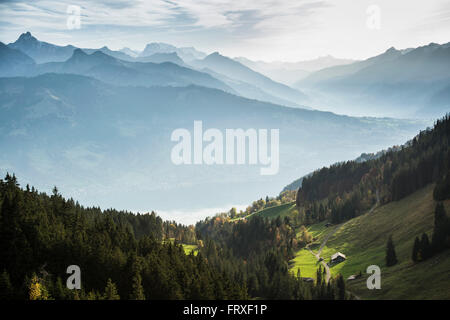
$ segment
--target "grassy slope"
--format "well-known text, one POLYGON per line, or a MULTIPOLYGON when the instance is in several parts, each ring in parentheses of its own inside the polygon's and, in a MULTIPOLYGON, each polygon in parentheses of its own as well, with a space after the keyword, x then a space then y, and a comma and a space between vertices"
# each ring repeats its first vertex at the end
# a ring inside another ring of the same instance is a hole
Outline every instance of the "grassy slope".
POLYGON ((188 255, 193 251, 194 255, 197 255, 198 253, 198 249, 197 245, 194 245, 182 244, 185 254, 188 255))
MULTIPOLYGON (((198 254, 198 247, 197 245, 193 245, 187 244, 182 243, 181 245, 182 245, 185 254, 188 255, 193 251, 195 256, 196 255, 198 254)), ((165 242, 169 242, 173 243, 174 242, 174 238, 170 238, 169 240, 163 240, 163 244, 165 242)))
MULTIPOLYGON (((310 277, 316 279, 316 272, 320 264, 314 256, 306 249, 300 249, 295 255, 294 259, 289 261, 289 265, 290 271, 297 275, 297 270, 300 269, 302 277, 310 277)), ((319 248, 322 241, 327 235, 335 229, 335 226, 327 227, 324 225, 328 222, 324 221, 310 226, 306 229, 313 235, 314 241, 308 246, 312 251, 316 253, 319 248)))
MULTIPOLYGON (((413 242, 415 237, 427 232, 430 239, 434 221, 433 217, 434 213, 435 203, 432 198, 433 187, 431 185, 398 202, 393 202, 375 209, 372 213, 363 215, 349 221, 329 239, 321 255, 328 261, 331 255, 338 251, 346 254, 348 260, 331 268, 332 274, 342 273, 345 278, 360 271, 364 274, 362 278, 348 283, 350 290, 361 298, 374 299, 422 299, 439 298, 450 299, 450 254, 449 250, 425 262, 413 264, 410 259, 413 242), (381 280, 381 290, 367 290, 365 269, 372 264, 380 266, 382 275, 381 280), (395 266, 389 268, 385 267, 385 247, 389 234, 393 235, 397 256, 399 263, 395 266)), ((319 238, 323 238, 325 231, 322 225, 315 225, 310 228, 311 232, 318 234, 319 238)), ((306 258, 305 261, 297 261, 296 266, 310 268, 310 261, 306 258)), ((450 213, 450 202, 446 202, 446 211, 450 213)))
POLYGON ((300 269, 301 277, 308 277, 316 279, 316 272, 319 267, 319 264, 316 258, 306 249, 300 249, 296 254, 294 258, 289 263, 289 268, 291 272, 296 276, 298 269, 300 269))

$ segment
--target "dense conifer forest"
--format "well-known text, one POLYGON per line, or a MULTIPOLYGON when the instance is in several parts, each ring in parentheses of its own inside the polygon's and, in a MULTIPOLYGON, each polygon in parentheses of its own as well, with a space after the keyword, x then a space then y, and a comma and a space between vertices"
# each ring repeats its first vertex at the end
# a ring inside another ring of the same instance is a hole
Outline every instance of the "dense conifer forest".
POLYGON ((296 202, 299 209, 299 220, 303 223, 312 223, 328 219, 335 223, 343 222, 357 216, 366 211, 377 202, 382 204, 402 199, 430 183, 437 182, 435 193, 436 198, 443 200, 450 192, 450 114, 435 122, 434 128, 420 132, 416 137, 400 148, 395 148, 387 152, 378 158, 362 162, 350 161, 323 168, 304 178, 297 194, 296 202))
POLYGON ((29 187, 21 188, 16 177, 8 174, 0 183, 0 294, 1 298, 34 299, 246 299, 256 297, 282 299, 338 298, 338 281, 327 286, 322 281, 316 285, 306 284, 298 277, 289 273, 286 262, 295 246, 295 233, 288 219, 271 221, 256 218, 251 221, 225 222, 218 217, 198 223, 196 233, 193 228, 162 220, 155 213, 143 214, 83 207, 71 199, 64 199, 55 188, 50 196, 29 187), (67 278, 66 269, 70 265, 77 265, 81 268, 82 290, 68 290, 65 284, 67 278), (199 254, 185 254, 181 243, 199 243, 199 254))

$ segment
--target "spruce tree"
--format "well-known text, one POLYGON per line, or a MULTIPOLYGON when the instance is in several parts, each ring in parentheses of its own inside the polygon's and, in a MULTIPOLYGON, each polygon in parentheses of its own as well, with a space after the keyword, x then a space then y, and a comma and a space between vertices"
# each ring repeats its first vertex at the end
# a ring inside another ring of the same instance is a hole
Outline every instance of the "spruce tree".
POLYGON ((391 235, 388 240, 386 250, 386 266, 390 267, 391 266, 395 265, 398 261, 397 260, 394 243, 391 235))
POLYGON ((346 295, 345 282, 343 277, 340 273, 337 277, 336 283, 337 289, 337 298, 340 300, 345 300, 346 295))
POLYGON ((320 286, 322 283, 322 268, 320 265, 318 270, 317 268, 316 277, 316 282, 317 286, 320 286))
POLYGON ((440 252, 445 246, 446 232, 447 222, 447 218, 444 206, 440 201, 436 206, 435 210, 434 219, 434 228, 433 232, 431 246, 432 244, 432 249, 434 253, 440 252))
POLYGON ((144 290, 142 284, 142 278, 140 274, 138 273, 136 273, 133 278, 132 281, 132 293, 130 297, 131 300, 145 300, 144 290))
POLYGON ((105 290, 104 297, 103 295, 104 300, 120 300, 120 296, 118 294, 116 286, 112 281, 110 278, 108 278, 106 288, 105 286, 105 290))

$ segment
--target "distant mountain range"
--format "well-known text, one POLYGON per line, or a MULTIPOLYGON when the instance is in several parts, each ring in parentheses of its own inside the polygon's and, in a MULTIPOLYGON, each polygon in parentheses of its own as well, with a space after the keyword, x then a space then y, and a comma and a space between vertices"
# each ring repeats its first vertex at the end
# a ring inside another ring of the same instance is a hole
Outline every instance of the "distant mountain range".
MULTIPOLYGON (((98 49, 82 49, 71 46, 57 46, 38 40, 29 33, 24 33, 11 45, 0 44, 0 173, 15 172, 25 181, 47 191, 55 184, 67 195, 73 196, 87 204, 128 209, 190 210, 241 204, 268 194, 275 194, 295 176, 300 177, 316 168, 405 142, 431 122, 342 116, 327 112, 310 110, 305 106, 313 97, 270 78, 237 61, 217 53, 201 57, 194 52, 195 60, 184 60, 178 51, 166 52, 172 47, 160 45, 149 46, 145 54, 111 50, 105 46, 98 49), (194 120, 202 120, 205 127, 223 130, 230 128, 280 129, 280 170, 276 176, 259 176, 259 166, 176 166, 170 161, 171 132, 178 128, 192 129, 194 120)), ((359 76, 361 81, 376 81, 382 76, 363 76, 357 72, 376 65, 372 60, 319 70, 310 75, 312 80, 327 69, 338 68, 357 70, 345 76, 359 76)), ((410 75, 426 74, 438 83, 445 80, 445 67, 431 69, 431 61, 428 70, 408 70, 410 75)), ((422 62, 426 55, 438 65, 445 62, 447 48, 428 50, 416 58, 422 62), (436 53, 442 51, 441 60, 435 58, 436 53)), ((382 57, 373 58, 380 64, 412 54, 414 50, 398 53, 391 50, 382 57)), ((446 87, 440 87, 435 96, 444 99, 448 94, 446 87)), ((314 91, 325 83, 320 78, 314 91)), ((337 85, 331 76, 328 85, 337 85)), ((311 80, 309 89, 316 84, 311 80)), ((396 81, 403 81, 400 75, 396 81)))
POLYGON ((124 49, 120 51, 111 50, 105 46, 98 49, 82 49, 71 46, 58 46, 38 40, 28 32, 21 35, 17 41, 8 45, 9 48, 19 50, 33 58, 38 65, 34 68, 27 68, 28 72, 20 72, 20 70, 10 73, 11 69, 4 75, 35 75, 50 72, 60 72, 82 74, 115 84, 142 85, 146 86, 163 85, 182 86, 192 84, 221 89, 244 97, 283 105, 306 108, 307 97, 300 91, 274 81, 229 58, 222 56, 217 53, 208 56, 192 47, 179 48, 165 43, 149 43, 142 52, 135 52, 130 49, 124 49), (101 58, 100 52, 117 60, 101 58), (163 66, 156 66, 147 63, 164 64, 163 66), (88 58, 83 52, 93 57, 88 58), (175 66, 166 63, 176 64, 175 66))
MULTIPOLYGON (((426 46, 401 50, 391 48, 379 55, 362 61, 355 61, 327 56, 312 60, 292 63, 254 61, 241 57, 232 59, 217 52, 208 55, 191 47, 179 48, 169 44, 152 42, 148 44, 142 52, 134 51, 128 48, 117 51, 112 50, 105 46, 98 49, 80 49, 89 55, 99 52, 118 60, 87 70, 83 68, 64 71, 91 76, 110 83, 148 86, 157 85, 183 86, 192 84, 220 89, 243 97, 287 106, 322 110, 358 116, 388 116, 392 117, 433 119, 441 116, 450 110, 450 44, 441 45, 432 43, 426 46), (165 64, 159 67, 146 63, 165 64)), ((61 72, 66 67, 56 64, 65 62, 73 58, 76 47, 70 45, 60 46, 37 40, 29 31, 21 35, 16 41, 6 46, 11 49, 17 50, 34 60, 36 67, 23 67, 34 63, 22 55, 7 50, 3 44, 0 54, 5 55, 4 61, 11 61, 0 70, 0 75, 9 76, 26 76, 41 74, 47 72, 61 72)))
MULTIPOLYGON (((287 102, 290 106, 297 106, 301 104, 305 104, 308 100, 307 96, 301 92, 283 84, 276 82, 269 78, 247 67, 239 62, 215 52, 200 60, 191 61, 190 64, 198 68, 203 71, 211 70, 221 75, 228 77, 232 81, 225 81, 228 85, 232 87, 242 95, 251 98, 257 98, 254 93, 249 91, 247 87, 242 86, 242 84, 250 84, 262 90, 267 94, 278 99, 282 99, 287 102)), ((271 99, 270 102, 277 103, 281 102, 271 99)))
POLYGON ((24 75, 29 72, 29 70, 35 66, 35 61, 30 57, 19 50, 11 48, 0 42, 0 76, 9 76, 24 75))
MULTIPOLYGON (((285 107, 243 98, 220 90, 198 86, 175 87, 169 86, 134 87, 127 85, 114 85, 85 76, 62 73, 50 73, 32 77, 0 78, 0 170, 2 174, 8 171, 20 175, 25 183, 29 182, 44 190, 49 190, 55 183, 63 194, 74 196, 84 204, 140 210, 191 210, 240 204, 267 194, 275 194, 294 176, 299 176, 318 167, 353 157, 363 151, 377 150, 404 141, 424 126, 424 123, 389 119, 355 118, 324 112, 285 107), (175 166, 169 158, 173 144, 170 140, 171 132, 178 128, 192 129, 194 120, 202 120, 205 128, 216 128, 223 131, 227 128, 263 128, 280 130, 280 170, 276 176, 260 176, 258 166, 241 165, 237 166, 175 166)), ((73 63, 66 67, 78 69, 78 59, 106 59, 102 53, 86 54, 76 50, 73 63)), ((109 57, 112 63, 116 58, 109 57)))
POLYGON ((164 43, 151 43, 146 45, 145 49, 138 55, 141 57, 145 57, 153 55, 159 53, 175 53, 182 59, 187 62, 198 59, 205 58, 206 54, 200 51, 199 51, 192 47, 184 47, 178 48, 172 45, 164 43))
POLYGON ((64 61, 68 59, 73 53, 73 51, 77 48, 71 45, 63 46, 54 45, 46 42, 37 40, 29 31, 25 33, 21 34, 19 38, 13 43, 8 44, 8 47, 18 50, 26 54, 33 59, 37 63, 55 62, 64 61))
POLYGON ((84 50, 76 49, 71 58, 64 62, 55 62, 37 65, 35 69, 35 74, 52 73, 69 73, 89 76, 113 84, 122 85, 159 86, 185 86, 193 84, 208 87, 220 89, 231 93, 235 93, 232 89, 220 81, 205 73, 200 72, 171 63, 167 62, 161 63, 148 63, 126 61, 117 59, 100 51, 96 51, 91 54, 87 54, 84 50))
POLYGON ((311 98, 311 105, 336 112, 348 114, 406 117, 439 117, 450 110, 449 90, 450 82, 450 43, 441 45, 433 43, 425 46, 400 50, 391 48, 382 54, 365 60, 346 65, 335 66, 317 71, 297 82, 294 87, 307 92, 311 98))
POLYGON ((267 76, 274 80, 288 85, 292 85, 302 79, 306 77, 313 72, 326 68, 341 65, 346 65, 354 62, 356 60, 335 58, 329 55, 315 59, 296 62, 289 62, 277 61, 271 62, 257 61, 253 61, 244 57, 235 58, 235 60, 254 70, 267 76))

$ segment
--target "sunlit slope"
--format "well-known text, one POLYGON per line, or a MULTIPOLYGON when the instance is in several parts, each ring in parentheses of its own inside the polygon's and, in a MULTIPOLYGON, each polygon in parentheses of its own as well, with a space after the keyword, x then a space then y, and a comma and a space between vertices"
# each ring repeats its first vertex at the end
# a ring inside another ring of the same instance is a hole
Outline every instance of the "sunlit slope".
MULTIPOLYGON (((344 224, 327 242, 321 254, 324 259, 328 262, 332 254, 339 251, 347 255, 347 260, 330 268, 333 275, 340 273, 346 278, 361 271, 364 276, 360 279, 348 282, 349 289, 358 296, 364 299, 426 299, 437 298, 450 299, 450 289, 447 284, 450 277, 450 252, 447 251, 424 262, 413 264, 411 257, 412 248, 415 237, 420 235, 425 231, 431 240, 434 218, 435 201, 432 196, 433 186, 430 185, 399 201, 390 203, 376 209, 372 212, 353 219, 344 224), (366 286, 367 276, 364 271, 370 265, 379 265, 382 273, 380 290, 368 290, 366 286), (387 268, 385 262, 385 250, 387 239, 392 233, 397 256, 399 261, 397 265, 387 268)), ((450 212, 450 202, 446 202, 446 211, 450 212)))

